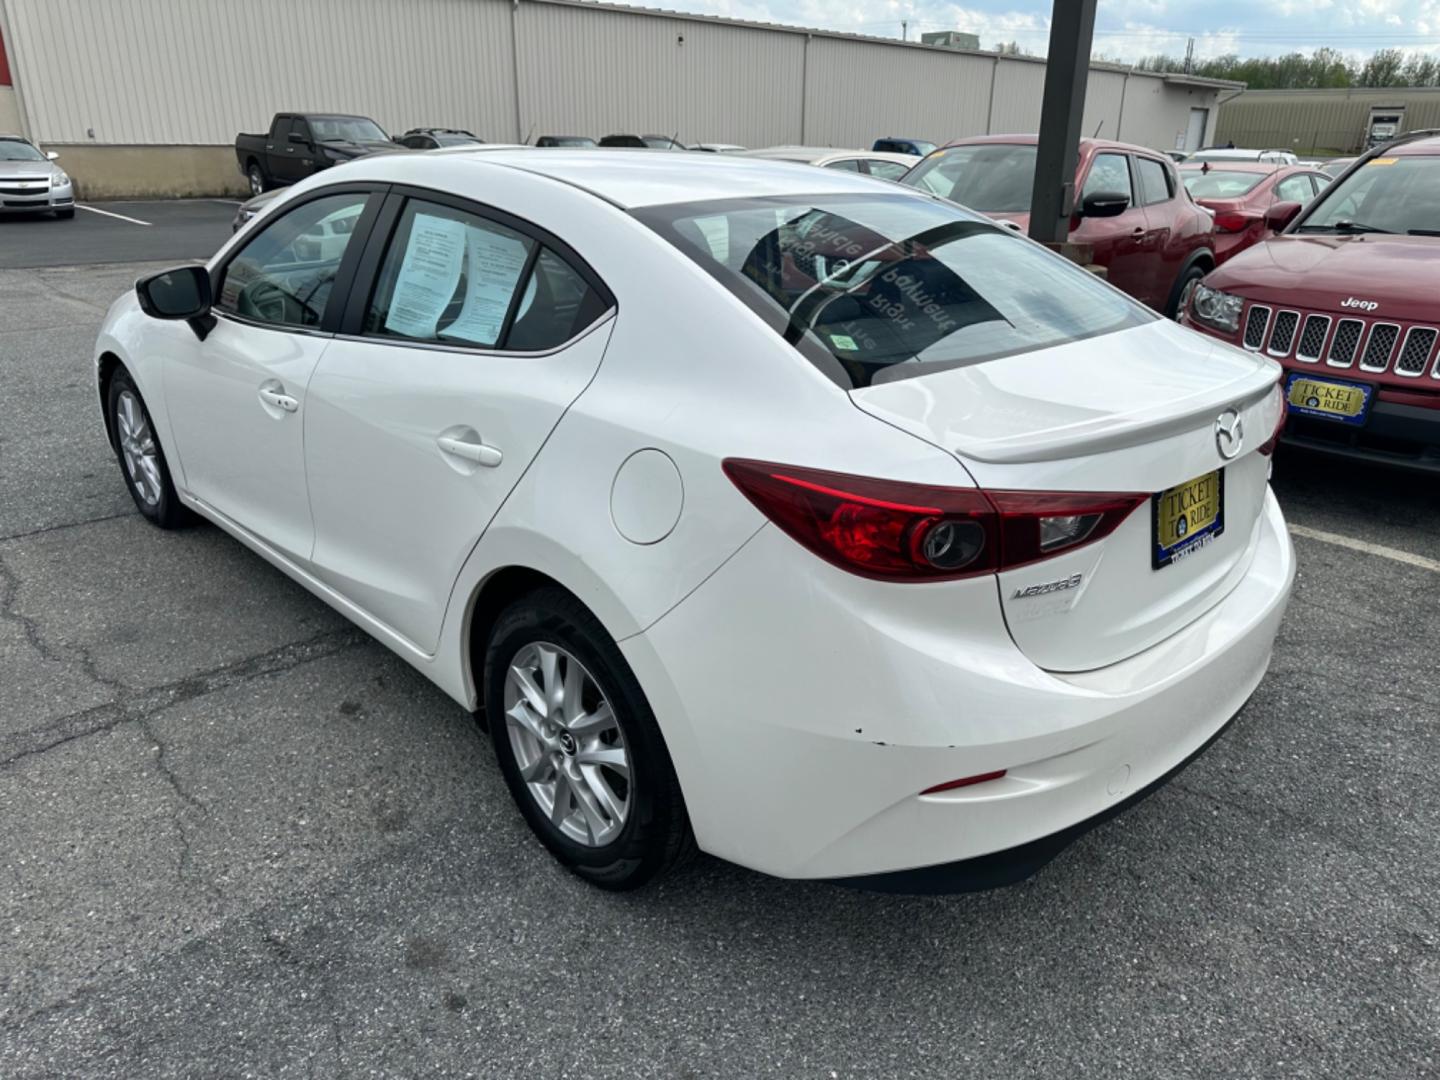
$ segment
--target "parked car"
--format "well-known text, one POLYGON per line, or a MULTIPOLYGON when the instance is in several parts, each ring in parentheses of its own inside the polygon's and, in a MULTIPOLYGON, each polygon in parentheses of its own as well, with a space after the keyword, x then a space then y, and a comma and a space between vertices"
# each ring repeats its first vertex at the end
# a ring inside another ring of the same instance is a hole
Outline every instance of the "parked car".
POLYGON ((402 149, 373 120, 360 116, 287 112, 275 114, 267 134, 238 134, 235 141, 236 156, 241 171, 247 177, 252 195, 299 181, 338 163, 376 152, 402 149))
POLYGON ((916 158, 907 154, 890 152, 792 146, 779 146, 743 152, 745 156, 773 160, 790 161, 869 175, 896 182, 916 164, 916 158))
POLYGON ((1214 249, 1218 265, 1263 239, 1270 231, 1265 222, 1265 212, 1276 202, 1292 201, 1304 206, 1331 182, 1331 177, 1317 169, 1294 166, 1277 166, 1255 162, 1207 162, 1192 166, 1181 166, 1179 171, 1182 182, 1196 203, 1212 211, 1215 225, 1214 249))
POLYGON ((1166 156, 1170 157, 1173 162, 1180 163, 1186 161, 1190 156, 1190 152, 1184 151, 1165 151, 1166 156))
MULTIPOLYGON (((1178 181, 1174 164, 1164 155, 1139 146, 1102 140, 1081 139, 1075 184, 1076 203, 1070 239, 1093 248, 1093 263, 1105 269, 1110 283, 1173 318, 1194 285, 1216 265, 1211 214, 1195 205, 1178 181)), ((958 140, 922 160, 901 181, 1027 230, 1033 188, 1037 138, 1031 135, 997 135, 958 140)))
POLYGON ((620 134, 611 134, 602 137, 599 141, 599 146, 607 148, 633 148, 644 149, 649 147, 645 140, 638 135, 620 134))
POLYGON ((678 151, 684 151, 690 149, 684 144, 670 136, 654 134, 640 136, 643 142, 647 147, 654 149, 678 151))
POLYGON ((408 131, 396 139, 399 144, 410 149, 428 150, 444 147, 484 144, 484 140, 463 129, 437 128, 416 128, 408 131))
POLYGON ((1285 367, 1290 418, 1284 436, 1285 441, 1345 457, 1404 465, 1440 474, 1440 303, 1440 137, 1420 135, 1371 151, 1305 208, 1291 201, 1274 204, 1266 214, 1272 227, 1283 232, 1249 249, 1210 275, 1196 292, 1186 313, 1186 322, 1212 336, 1280 361, 1285 367))
POLYGON ((1332 178, 1337 178, 1346 171, 1349 167, 1357 159, 1354 157, 1333 158, 1322 166, 1322 171, 1332 178))
POLYGON ((1267 436, 1281 417, 1278 364, 1182 330, 1045 249, 953 204, 859 175, 698 155, 532 150, 376 155, 305 182, 208 261, 148 276, 109 309, 95 348, 97 390, 124 481, 143 517, 164 528, 200 513, 378 638, 468 709, 483 709, 501 773, 531 829, 562 863, 603 888, 634 888, 694 846, 767 873, 887 888, 985 887, 1030 874, 1082 831, 1146 794, 1217 737, 1263 678, 1294 575, 1294 554, 1268 480, 1267 436), (344 212, 357 224, 338 250, 321 244, 317 224, 344 212))
POLYGON ((903 154, 918 157, 924 157, 936 149, 936 144, 926 140, 903 138, 888 137, 876 139, 870 149, 879 152, 903 154))
POLYGON ((20 135, 0 134, 0 214, 50 212, 60 219, 74 218, 74 194, 72 180, 56 162, 57 152, 43 152, 20 135))
POLYGON ((595 139, 586 136, 564 135, 544 135, 537 138, 534 145, 538 147, 563 147, 574 148, 593 147, 597 145, 595 139))
POLYGON ((1195 152, 1185 159, 1189 162, 1252 161, 1277 165, 1293 165, 1298 163, 1298 157, 1292 152, 1280 149, 1253 150, 1230 147, 1208 147, 1195 152))
POLYGON ((718 153, 737 153, 745 151, 746 147, 737 144, 719 143, 700 143, 691 145, 690 150, 718 153))

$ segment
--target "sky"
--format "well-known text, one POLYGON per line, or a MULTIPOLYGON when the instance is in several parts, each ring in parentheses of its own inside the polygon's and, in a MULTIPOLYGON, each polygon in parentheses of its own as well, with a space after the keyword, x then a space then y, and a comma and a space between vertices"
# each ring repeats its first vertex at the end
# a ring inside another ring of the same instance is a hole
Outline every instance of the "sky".
MULTIPOLYGON (((1094 50, 1109 57, 1127 61, 1159 52, 1182 56, 1192 36, 1198 58, 1234 53, 1244 56, 1264 56, 1328 46, 1361 60, 1377 49, 1391 47, 1440 55, 1440 0, 1110 0, 1099 0, 1094 50)), ((922 31, 954 29, 979 34, 983 49, 1014 39, 1028 52, 1044 55, 1052 0, 968 0, 963 4, 938 0, 628 0, 648 6, 880 36, 901 37, 901 20, 908 21, 908 38, 916 40, 922 31)))

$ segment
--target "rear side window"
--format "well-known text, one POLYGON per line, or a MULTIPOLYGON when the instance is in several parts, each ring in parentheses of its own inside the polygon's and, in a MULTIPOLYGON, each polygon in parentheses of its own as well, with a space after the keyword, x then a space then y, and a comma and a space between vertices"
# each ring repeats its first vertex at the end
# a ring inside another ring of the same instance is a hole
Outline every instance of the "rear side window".
POLYGON ((1151 321, 1155 316, 1066 260, 997 225, 946 203, 907 194, 774 197, 646 208, 634 214, 729 289, 839 385, 849 388, 896 380, 1086 338, 1151 321))
POLYGON ((1309 176, 1304 174, 1284 178, 1277 186, 1276 195, 1277 201, 1292 201, 1304 204, 1309 202, 1313 198, 1314 192, 1309 176))
POLYGON ((861 169, 859 159, 845 159, 828 163, 825 167, 827 168, 860 173, 861 169))
POLYGON ((878 159, 867 159, 866 163, 871 175, 884 179, 894 181, 899 180, 909 170, 909 166, 894 162, 878 159))
POLYGON ((560 346, 606 311, 607 304, 575 269, 533 238, 490 218, 455 208, 412 199, 405 206, 388 246, 363 323, 364 334, 463 347, 536 351, 560 346))
POLYGON ((1136 156, 1135 161, 1144 205, 1151 205, 1167 201, 1174 196, 1166 166, 1157 160, 1136 156))

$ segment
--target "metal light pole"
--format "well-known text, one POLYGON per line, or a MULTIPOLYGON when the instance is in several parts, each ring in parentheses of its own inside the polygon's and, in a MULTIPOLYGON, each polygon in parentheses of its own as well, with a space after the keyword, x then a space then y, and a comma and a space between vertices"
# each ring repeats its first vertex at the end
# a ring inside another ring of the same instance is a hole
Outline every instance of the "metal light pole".
POLYGON ((1032 197, 1029 235, 1035 240, 1055 246, 1066 243, 1075 196, 1074 182, 1096 12, 1097 0, 1054 0, 1032 197))

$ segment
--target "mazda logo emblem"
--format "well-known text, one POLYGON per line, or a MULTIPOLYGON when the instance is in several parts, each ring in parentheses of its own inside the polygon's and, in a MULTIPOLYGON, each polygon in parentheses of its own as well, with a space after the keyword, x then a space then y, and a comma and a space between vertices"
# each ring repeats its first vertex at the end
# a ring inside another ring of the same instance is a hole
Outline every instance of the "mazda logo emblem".
POLYGON ((1218 417, 1215 423, 1215 433, 1217 449, 1222 457, 1227 460, 1235 458, 1241 451, 1243 444, 1243 425, 1239 413, 1234 409, 1228 409, 1218 417))

